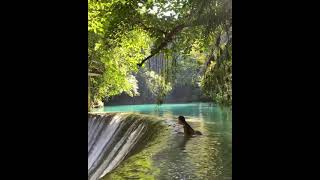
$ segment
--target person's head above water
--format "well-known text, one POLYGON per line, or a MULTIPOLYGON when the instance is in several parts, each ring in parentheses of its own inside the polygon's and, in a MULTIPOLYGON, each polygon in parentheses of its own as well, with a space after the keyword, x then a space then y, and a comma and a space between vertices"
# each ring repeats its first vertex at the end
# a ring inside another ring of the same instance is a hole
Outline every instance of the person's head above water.
POLYGON ((201 132, 199 131, 194 131, 192 127, 187 123, 184 117, 185 116, 179 116, 178 119, 178 124, 179 124, 183 125, 184 129, 185 136, 186 135, 201 135, 201 132))
POLYGON ((181 124, 185 124, 186 122, 184 116, 179 116, 178 119, 178 123, 181 124))

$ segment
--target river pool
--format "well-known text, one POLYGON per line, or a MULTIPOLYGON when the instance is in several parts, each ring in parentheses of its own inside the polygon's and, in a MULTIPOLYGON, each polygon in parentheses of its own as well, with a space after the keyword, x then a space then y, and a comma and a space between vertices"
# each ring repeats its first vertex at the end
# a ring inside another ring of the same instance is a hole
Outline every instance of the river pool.
POLYGON ((134 112, 162 117, 166 122, 172 122, 170 126, 174 125, 180 115, 185 116, 187 122, 196 130, 202 131, 203 135, 190 138, 186 138, 183 134, 177 133, 170 128, 168 136, 164 135, 165 139, 160 142, 161 144, 151 146, 145 150, 130 158, 117 168, 115 172, 110 175, 105 177, 105 179, 157 179, 164 180, 177 179, 181 180, 188 179, 192 179, 223 180, 232 179, 232 114, 230 108, 222 108, 206 103, 188 103, 184 104, 164 104, 160 106, 154 104, 140 105, 107 106, 96 111, 103 112, 134 112))

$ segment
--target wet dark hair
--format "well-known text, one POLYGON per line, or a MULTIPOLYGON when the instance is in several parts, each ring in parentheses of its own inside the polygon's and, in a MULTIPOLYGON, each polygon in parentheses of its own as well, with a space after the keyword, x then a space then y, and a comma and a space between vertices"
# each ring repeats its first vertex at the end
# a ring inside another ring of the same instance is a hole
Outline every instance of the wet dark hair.
POLYGON ((187 123, 184 117, 185 116, 180 116, 178 117, 179 121, 181 121, 182 122, 184 126, 185 126, 189 129, 192 129, 193 130, 191 126, 187 123))
POLYGON ((179 116, 178 119, 183 122, 186 123, 184 116, 179 116))

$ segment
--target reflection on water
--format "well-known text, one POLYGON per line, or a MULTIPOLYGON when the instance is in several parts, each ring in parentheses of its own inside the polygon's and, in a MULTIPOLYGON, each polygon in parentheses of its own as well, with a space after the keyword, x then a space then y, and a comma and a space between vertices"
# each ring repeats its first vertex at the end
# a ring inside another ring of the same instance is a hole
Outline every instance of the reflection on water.
MULTIPOLYGON (((162 117, 171 124, 175 123, 179 115, 185 116, 187 121, 193 128, 193 129, 201 131, 204 135, 193 137, 186 137, 182 134, 171 131, 164 142, 160 145, 152 156, 148 161, 150 164, 150 169, 159 169, 158 173, 153 175, 151 179, 159 179, 163 180, 172 179, 206 179, 210 180, 231 179, 232 175, 232 140, 231 136, 232 132, 232 121, 231 110, 227 108, 223 109, 204 103, 192 103, 188 104, 164 104, 159 107, 155 105, 141 105, 119 106, 106 107, 99 111, 116 112, 137 112, 154 115, 162 117)), ((136 156, 136 162, 140 156, 136 156)), ((121 172, 121 168, 117 171, 121 172)))

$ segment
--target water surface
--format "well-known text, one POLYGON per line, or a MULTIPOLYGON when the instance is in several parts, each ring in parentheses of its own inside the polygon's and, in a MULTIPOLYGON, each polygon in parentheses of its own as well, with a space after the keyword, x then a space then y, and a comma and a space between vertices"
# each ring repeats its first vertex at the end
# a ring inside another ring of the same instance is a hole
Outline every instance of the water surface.
POLYGON ((177 133, 170 128, 169 135, 156 147, 151 147, 133 157, 117 169, 112 178, 109 175, 109 179, 118 179, 114 177, 127 176, 121 178, 134 179, 159 179, 163 180, 172 179, 197 179, 220 180, 232 179, 232 127, 232 121, 231 110, 228 108, 221 108, 205 103, 189 103, 185 104, 165 104, 158 106, 154 104, 142 105, 107 106, 96 111, 111 112, 135 112, 157 116, 161 117, 174 126, 178 116, 183 115, 193 128, 202 132, 202 136, 187 138, 182 134, 177 133), (139 169, 139 163, 144 168, 139 169))

